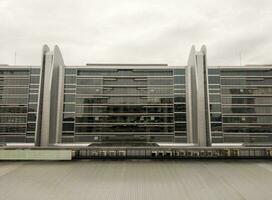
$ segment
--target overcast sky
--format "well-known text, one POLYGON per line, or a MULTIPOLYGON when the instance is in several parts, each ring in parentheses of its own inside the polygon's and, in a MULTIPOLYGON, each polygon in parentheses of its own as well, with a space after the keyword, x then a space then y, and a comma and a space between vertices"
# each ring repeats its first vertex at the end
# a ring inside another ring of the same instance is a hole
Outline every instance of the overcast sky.
POLYGON ((242 64, 255 64, 272 63, 272 0, 150 0, 31 0, 0 0, 0 63, 14 64, 14 51, 17 55, 16 64, 40 64, 41 50, 43 44, 47 44, 52 48, 56 43, 60 47, 66 65, 93 63, 166 63, 172 65, 186 65, 191 46, 195 44, 198 50, 202 44, 207 44, 208 54, 208 61, 210 65, 240 65, 240 52, 242 56, 242 64))

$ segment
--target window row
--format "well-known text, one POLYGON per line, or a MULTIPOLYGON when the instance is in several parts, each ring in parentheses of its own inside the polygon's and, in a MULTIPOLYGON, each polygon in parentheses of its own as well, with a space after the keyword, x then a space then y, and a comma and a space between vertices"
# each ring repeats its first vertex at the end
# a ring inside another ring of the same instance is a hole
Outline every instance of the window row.
POLYGON ((29 85, 29 78, 0 78, 0 85, 6 86, 9 85, 27 86, 29 85))
POLYGON ((226 123, 272 123, 272 113, 271 116, 224 116, 223 118, 223 122, 226 123))
POLYGON ((85 94, 104 95, 120 95, 118 94, 126 95, 130 95, 128 94, 135 95, 161 95, 159 94, 166 95, 173 95, 173 87, 149 87, 149 86, 146 88, 102 88, 104 89, 100 88, 80 87, 77 87, 76 93, 79 94, 85 94))
POLYGON ((243 78, 245 77, 237 78, 222 78, 221 76, 221 84, 224 85, 272 85, 272 78, 243 78))
POLYGON ((222 112, 225 113, 272 113, 272 106, 259 106, 255 105, 257 106, 243 106, 245 107, 240 106, 224 107, 222 108, 222 112))
POLYGON ((18 116, 5 116, 1 115, 0 117, 0 121, 1 125, 3 122, 3 124, 8 123, 26 123, 27 121, 27 117, 25 116, 20 116, 22 117, 18 116))
POLYGON ((221 70, 221 76, 254 76, 254 77, 258 76, 262 77, 263 76, 272 76, 272 70, 250 70, 246 69, 248 70, 240 70, 242 71, 236 70, 231 70, 233 71, 225 70, 221 70))
POLYGON ((171 70, 162 69, 158 70, 151 70, 153 69, 147 70, 143 70, 123 69, 114 69, 116 70, 108 69, 102 69, 104 70, 98 69, 89 69, 83 70, 85 69, 79 69, 81 70, 77 70, 77 75, 80 76, 171 76, 173 75, 173 71, 171 70))
MULTIPOLYGON (((158 133, 169 132, 173 133, 174 131, 174 127, 166 126, 155 127, 155 126, 150 127, 146 127, 134 125, 123 125, 125 126, 119 125, 112 125, 114 126, 106 127, 97 127, 99 126, 91 127, 92 126, 86 127, 81 127, 79 126, 75 127, 75 132, 110 132, 114 133, 123 132, 154 132, 158 133)), ((67 130, 63 127, 64 129, 62 130, 67 130)), ((71 130, 70 128, 69 131, 71 130)))
MULTIPOLYGON (((105 106, 100 107, 88 106, 77 106, 76 109, 76 113, 172 113, 173 111, 173 107, 164 107, 156 106, 158 107, 136 106, 137 105, 133 106, 134 105, 128 106, 123 106, 119 105, 121 106, 105 106)), ((182 111, 182 106, 185 107, 185 105, 181 105, 181 109, 178 104, 176 107, 177 110, 182 111)))
POLYGON ((247 94, 245 95, 252 94, 272 94, 272 85, 271 87, 267 87, 263 88, 264 87, 252 88, 223 88, 222 90, 222 94, 239 94, 237 95, 243 94, 247 94))
POLYGON ((76 123, 173 123, 173 117, 169 117, 147 116, 106 116, 108 117, 100 116, 94 116, 90 117, 76 117, 76 123))
POLYGON ((10 126, 6 126, 4 127, 0 126, 0 132, 3 133, 25 133, 26 131, 26 127, 18 127, 12 126, 14 127, 10 126))
POLYGON ((222 104, 272 104, 272 97, 223 97, 222 100, 222 104))
POLYGON ((118 97, 100 98, 93 98, 83 97, 81 98, 77 98, 76 100, 76 104, 172 104, 173 102, 173 98, 161 97, 146 98, 136 97, 118 97))
POLYGON ((272 125, 264 125, 260 126, 255 126, 249 127, 251 126, 241 127, 236 127, 238 126, 232 127, 224 127, 223 130, 225 132, 243 133, 272 133, 272 125))

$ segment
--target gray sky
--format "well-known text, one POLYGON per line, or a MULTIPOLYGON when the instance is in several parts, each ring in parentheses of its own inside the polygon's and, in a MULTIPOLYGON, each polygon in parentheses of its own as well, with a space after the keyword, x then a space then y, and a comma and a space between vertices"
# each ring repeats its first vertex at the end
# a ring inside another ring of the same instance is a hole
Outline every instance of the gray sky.
POLYGON ((17 64, 40 64, 41 51, 42 45, 46 43, 52 48, 55 44, 59 45, 66 65, 93 63, 167 63, 171 65, 186 65, 191 45, 195 44, 198 50, 202 44, 206 44, 208 49, 208 62, 212 65, 240 65, 240 52, 242 52, 242 64, 255 64, 272 63, 272 0, 158 0, 38 0, 0 0, 0 63, 14 64, 14 52, 17 51, 17 64))

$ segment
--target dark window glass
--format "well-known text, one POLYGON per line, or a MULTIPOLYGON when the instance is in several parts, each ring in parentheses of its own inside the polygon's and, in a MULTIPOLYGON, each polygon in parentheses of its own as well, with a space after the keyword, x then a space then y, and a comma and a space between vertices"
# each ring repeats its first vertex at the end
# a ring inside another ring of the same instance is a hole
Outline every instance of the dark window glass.
POLYGON ((186 131, 186 123, 175 123, 175 131, 186 131))
POLYGON ((1 106, 0 109, 0 113, 27 113, 27 107, 19 107, 13 106, 15 107, 11 106, 1 106))
POLYGON ((31 70, 31 74, 35 74, 39 75, 40 73, 40 69, 36 69, 32 68, 31 70))
POLYGON ((186 112, 186 104, 174 104, 175 112, 186 112))
POLYGON ((147 126, 129 125, 125 124, 127 125, 105 125, 101 126, 97 125, 93 126, 76 126, 76 132, 130 132, 131 133, 136 132, 157 132, 155 133, 162 132, 172 132, 173 134, 174 128, 173 126, 162 126, 158 125, 154 126, 155 125, 147 126))
POLYGON ((209 95, 209 98, 210 102, 221 102, 221 96, 219 95, 209 95))
POLYGON ((102 85, 102 80, 104 79, 98 78, 78 78, 77 81, 77 85, 87 85, 91 86, 98 85, 102 85))
POLYGON ((39 76, 31 76, 30 81, 31 84, 39 84, 39 76))
POLYGON ((184 89, 176 89, 175 88, 174 93, 177 93, 186 94, 186 90, 184 89))
POLYGON ((75 116, 74 118, 74 113, 64 113, 63 116, 63 121, 74 121, 74 120, 75 116))
POLYGON ((185 69, 174 69, 174 74, 177 75, 185 75, 185 69))
POLYGON ((211 113, 211 121, 218 122, 222 121, 222 117, 221 114, 217 114, 213 113, 212 115, 211 113))
POLYGON ((27 126, 27 131, 35 131, 35 129, 36 123, 28 123, 27 126))
POLYGON ((268 125, 256 126, 254 125, 251 127, 247 125, 245 126, 237 126, 237 125, 233 127, 225 127, 224 125, 224 129, 223 127, 224 132, 243 133, 271 133, 272 127, 272 125, 268 125))
POLYGON ((187 101, 186 100, 185 96, 175 96, 174 99, 175 102, 180 103, 187 101))
POLYGON ((7 96, 0 96, 0 104, 27 104, 28 100, 27 102, 27 98, 23 98, 17 97, 12 98, 7 96))
POLYGON ((222 131, 222 123, 211 123, 211 131, 222 131))
POLYGON ((208 69, 208 74, 220 74, 220 69, 208 69))
POLYGON ((64 84, 75 84, 76 82, 76 77, 74 76, 65 76, 64 82, 66 83, 64 84))
POLYGON ((29 104, 28 108, 28 112, 37 112, 37 104, 29 104))
POLYGON ((0 127, 0 132, 4 132, 9 133, 7 132, 14 133, 25 133, 26 131, 26 127, 17 127, 11 126, 13 127, 6 126, 4 127, 0 127))
POLYGON ((28 121, 36 121, 36 114, 29 113, 28 116, 28 121))
POLYGON ((64 88, 67 89, 75 89, 76 87, 76 85, 64 85, 64 88))
POLYGON ((9 85, 24 86, 28 86, 29 84, 29 79, 27 78, 3 78, 5 79, 0 78, 0 85, 9 85))
POLYGON ((75 112, 75 105, 73 104, 64 104, 64 112, 75 112))
POLYGON ((210 84, 220 84, 220 77, 218 76, 210 76, 208 77, 209 83, 210 84))
POLYGON ((76 69, 65 69, 65 74, 74 75, 76 75, 76 69))
POLYGON ((29 102, 37 102, 38 100, 38 95, 36 94, 30 94, 29 97, 29 102))
POLYGON ((26 115, 25 117, 21 116, 23 117, 19 116, 21 117, 15 116, 1 116, 0 119, 0 123, 6 124, 4 123, 26 123, 26 115))
POLYGON ((29 70, 0 70, 0 75, 29 75, 29 70))
POLYGON ((65 94, 64 97, 64 102, 75 102, 75 95, 71 94, 65 94))
POLYGON ((28 94, 28 88, 24 87, 26 88, 20 87, 6 87, 0 86, 0 94, 28 94))
POLYGON ((29 85, 29 88, 32 89, 38 89, 39 87, 39 85, 29 85))
POLYGON ((231 107, 223 107, 223 112, 226 113, 272 113, 272 106, 243 106, 245 107, 239 106, 233 106, 231 107))
POLYGON ((174 76, 174 83, 177 84, 185 84, 185 77, 183 76, 174 76))
POLYGON ((244 70, 227 70, 225 69, 221 71, 221 76, 272 76, 272 70, 248 70, 250 69, 244 70))
POLYGON ((74 123, 63 123, 63 131, 74 131, 74 123))
POLYGON ((175 121, 186 121, 186 114, 184 113, 185 114, 181 113, 175 113, 175 121))
POLYGON ((247 78, 241 77, 239 78, 221 78, 221 81, 222 85, 272 85, 272 78, 247 78))
POLYGON ((221 112, 221 105, 219 104, 211 104, 210 107, 210 111, 213 112, 221 112))

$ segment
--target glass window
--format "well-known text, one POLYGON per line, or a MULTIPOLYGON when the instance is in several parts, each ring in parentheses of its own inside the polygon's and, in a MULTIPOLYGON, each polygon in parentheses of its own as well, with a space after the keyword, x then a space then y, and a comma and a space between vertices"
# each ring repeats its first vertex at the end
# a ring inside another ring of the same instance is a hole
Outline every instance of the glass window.
POLYGON ((177 84, 185 84, 185 77, 183 76, 174 76, 174 83, 177 84))
POLYGON ((208 74, 220 74, 220 69, 208 69, 208 74))
POLYGON ((1 116, 0 119, 0 123, 4 123, 2 124, 9 123, 26 123, 26 116, 1 116))
POLYGON ((64 104, 64 112, 75 112, 75 104, 64 104))
POLYGON ((36 121, 36 114, 29 113, 27 116, 28 116, 28 121, 36 121))
POLYGON ((31 84, 39 84, 39 76, 31 76, 30 81, 31 84))
POLYGON ((174 74, 177 75, 185 75, 185 69, 174 69, 174 74))
POLYGON ((37 112, 37 104, 29 104, 28 107, 28 112, 37 112))
POLYGON ((74 113, 64 113, 63 116, 63 121, 74 121, 75 115, 74 117, 74 113))
POLYGON ((38 100, 38 95, 36 94, 30 94, 29 97, 29 102, 37 102, 38 100))
POLYGON ((222 121, 222 117, 221 114, 217 114, 213 113, 212 115, 211 113, 211 121, 217 122, 221 122, 222 121))
POLYGON ((0 113, 27 113, 27 107, 23 106, 25 107, 20 106, 22 107, 12 106, 1 106, 0 109, 0 113))
POLYGON ((23 98, 17 97, 12 98, 6 97, 1 99, 1 95, 0 98, 0 104, 22 104, 20 105, 25 104, 27 104, 27 98, 23 98))
POLYGON ((221 102, 221 96, 220 95, 216 95, 212 94, 212 96, 210 93, 209 98, 210 102, 221 102))
POLYGON ((210 112, 221 112, 221 105, 219 104, 211 104, 210 107, 210 112))
POLYGON ((222 131, 222 123, 211 123, 211 131, 222 131))
POLYGON ((26 131, 26 127, 18 127, 10 126, 12 127, 6 126, 4 127, 0 127, 0 132, 13 133, 25 133, 26 131))
POLYGON ((186 114, 184 113, 176 113, 174 114, 175 118, 175 121, 186 121, 186 114))
POLYGON ((75 95, 71 94, 65 94, 64 97, 64 102, 75 102, 75 95))
POLYGON ((68 69, 66 68, 65 70, 65 74, 74 75, 76 75, 76 69, 68 69))
POLYGON ((175 123, 175 131, 186 131, 186 123, 175 123))
POLYGON ((0 75, 29 75, 29 70, 0 70, 0 75))
POLYGON ((36 68, 38 69, 32 68, 31 70, 31 74, 35 74, 39 75, 40 73, 40 69, 36 68))
POLYGON ((208 77, 209 83, 210 84, 220 84, 220 76, 210 76, 208 77))
POLYGON ((78 78, 77 81, 77 85, 87 85, 91 86, 95 85, 93 86, 98 85, 102 85, 102 80, 104 79, 100 78, 78 78))
POLYGON ((174 104, 175 112, 186 112, 186 104, 174 104))
POLYGON ((74 123, 63 123, 63 131, 74 131, 74 123))
POLYGON ((35 131, 36 125, 36 123, 28 123, 27 126, 27 131, 35 131))
POLYGON ((67 84, 75 84, 76 82, 76 77, 74 76, 65 76, 65 78, 64 83, 67 84))
POLYGON ((185 96, 175 96, 174 99, 175 102, 180 102, 181 103, 186 101, 186 100, 185 96))

